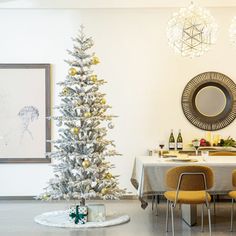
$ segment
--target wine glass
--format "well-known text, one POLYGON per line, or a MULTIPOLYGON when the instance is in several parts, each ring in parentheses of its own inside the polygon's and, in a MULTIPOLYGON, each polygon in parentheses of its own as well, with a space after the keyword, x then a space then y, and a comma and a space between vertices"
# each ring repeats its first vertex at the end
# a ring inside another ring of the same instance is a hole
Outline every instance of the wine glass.
POLYGON ((195 155, 198 156, 198 149, 200 145, 200 140, 196 139, 195 138, 192 142, 193 146, 195 149, 195 155))
POLYGON ((163 157, 163 151, 164 145, 165 147, 164 141, 160 141, 159 143, 160 151, 160 157, 163 157))

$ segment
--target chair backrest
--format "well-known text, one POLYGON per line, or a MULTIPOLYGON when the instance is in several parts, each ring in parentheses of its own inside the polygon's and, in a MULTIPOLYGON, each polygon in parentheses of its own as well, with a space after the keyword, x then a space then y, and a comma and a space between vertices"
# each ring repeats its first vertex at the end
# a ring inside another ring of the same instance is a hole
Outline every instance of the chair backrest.
POLYGON ((232 171, 232 184, 235 188, 236 187, 236 169, 232 171))
POLYGON ((213 152, 211 153, 210 151, 209 155, 212 156, 236 156, 236 152, 213 152))
POLYGON ((171 188, 173 189, 177 189, 179 181, 180 181, 180 183, 179 190, 192 191, 197 191, 209 189, 213 186, 214 181, 214 177, 213 172, 210 167, 204 166, 200 166, 194 165, 192 166, 181 166, 172 168, 167 171, 166 176, 166 185, 171 188), (206 187, 205 184, 204 177, 206 181, 206 187))

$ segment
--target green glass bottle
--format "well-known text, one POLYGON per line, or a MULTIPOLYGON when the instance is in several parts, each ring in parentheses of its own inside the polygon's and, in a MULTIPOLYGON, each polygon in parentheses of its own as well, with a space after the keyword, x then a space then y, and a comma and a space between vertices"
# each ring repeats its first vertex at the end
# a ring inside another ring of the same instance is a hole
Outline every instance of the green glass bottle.
POLYGON ((182 150, 183 148, 183 139, 181 134, 181 130, 180 129, 177 137, 177 139, 176 146, 177 150, 182 150))
POLYGON ((175 139, 173 133, 173 129, 171 129, 171 133, 169 139, 169 150, 175 150, 175 139))

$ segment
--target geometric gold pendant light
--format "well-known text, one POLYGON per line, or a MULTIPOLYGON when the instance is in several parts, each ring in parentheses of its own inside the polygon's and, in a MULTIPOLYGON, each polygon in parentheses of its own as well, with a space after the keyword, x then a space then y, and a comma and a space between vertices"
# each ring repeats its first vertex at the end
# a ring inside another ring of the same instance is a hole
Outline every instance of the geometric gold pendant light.
POLYGON ((168 22, 167 31, 168 44, 178 53, 185 57, 189 57, 191 58, 200 56, 210 49, 211 46, 216 42, 218 27, 213 17, 208 10, 205 9, 198 6, 193 3, 191 3, 189 7, 179 9, 179 12, 174 13, 172 17, 168 22))

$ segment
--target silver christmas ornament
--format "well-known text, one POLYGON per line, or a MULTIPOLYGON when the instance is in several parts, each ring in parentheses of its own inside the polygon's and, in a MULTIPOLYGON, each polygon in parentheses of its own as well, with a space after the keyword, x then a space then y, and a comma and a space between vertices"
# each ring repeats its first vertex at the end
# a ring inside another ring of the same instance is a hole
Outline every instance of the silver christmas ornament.
POLYGON ((111 129, 113 129, 115 126, 113 122, 109 122, 108 124, 108 128, 111 129))
POLYGON ((57 127, 63 126, 62 125, 62 121, 59 121, 56 123, 57 127))

